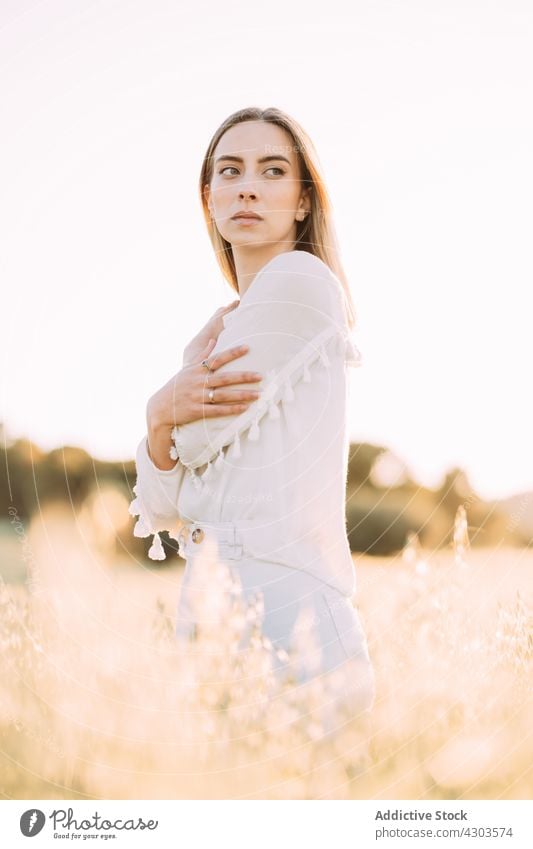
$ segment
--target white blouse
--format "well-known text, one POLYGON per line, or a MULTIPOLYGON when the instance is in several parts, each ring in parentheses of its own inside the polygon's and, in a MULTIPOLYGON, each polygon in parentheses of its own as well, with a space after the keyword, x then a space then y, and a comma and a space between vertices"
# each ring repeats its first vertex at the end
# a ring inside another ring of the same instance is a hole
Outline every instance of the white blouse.
POLYGON ((344 291, 338 278, 321 259, 305 251, 293 250, 276 255, 256 275, 237 307, 223 317, 224 327, 211 354, 245 343, 250 347, 246 354, 220 367, 217 371, 253 370, 263 375, 261 383, 244 383, 235 388, 257 388, 261 394, 245 411, 235 415, 202 419, 173 428, 170 456, 178 461, 171 470, 158 470, 148 455, 146 434, 136 451, 137 480, 129 513, 139 517, 133 532, 136 537, 155 536, 148 555, 153 559, 166 558, 158 531, 166 530, 176 540, 185 523, 245 522, 254 529, 246 556, 303 570, 351 597, 356 589, 356 577, 346 532, 345 503, 349 443, 347 428, 347 366, 360 366, 363 358, 351 338, 344 311, 344 291))

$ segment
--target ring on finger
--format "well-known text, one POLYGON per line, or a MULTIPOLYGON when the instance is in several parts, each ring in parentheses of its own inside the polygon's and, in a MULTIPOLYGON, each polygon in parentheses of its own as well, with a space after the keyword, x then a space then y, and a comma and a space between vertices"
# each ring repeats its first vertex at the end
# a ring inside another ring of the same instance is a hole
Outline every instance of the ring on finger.
POLYGON ((214 403, 214 389, 210 389, 208 393, 209 404, 210 403, 214 403))
POLYGON ((211 371, 211 369, 208 363, 207 359, 203 359, 205 360, 202 360, 201 365, 205 367, 208 371, 211 371))

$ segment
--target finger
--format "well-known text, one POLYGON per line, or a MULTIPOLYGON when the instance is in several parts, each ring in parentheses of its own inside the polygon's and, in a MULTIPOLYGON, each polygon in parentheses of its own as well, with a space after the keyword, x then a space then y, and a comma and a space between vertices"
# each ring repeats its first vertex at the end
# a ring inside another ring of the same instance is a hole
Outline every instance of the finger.
POLYGON ((250 347, 246 345, 240 345, 217 353, 208 364, 211 370, 215 370, 226 363, 231 361, 247 353, 250 347))
POLYGON ((250 403, 239 402, 234 404, 208 404, 210 403, 205 404, 199 417, 212 418, 220 416, 234 415, 245 411, 249 408, 250 403))
POLYGON ((206 387, 203 391, 203 403, 209 406, 236 403, 247 402, 251 403, 259 398, 261 393, 255 389, 247 389, 233 390, 220 387, 206 387), (213 403, 209 399, 209 392, 213 389, 213 403))
POLYGON ((201 360, 206 359, 209 354, 213 349, 216 343, 216 339, 210 337, 209 341, 203 351, 201 355, 201 360))
POLYGON ((234 372, 215 372, 209 373, 205 371, 205 384, 210 388, 217 388, 230 385, 244 383, 254 383, 263 380, 263 375, 257 372, 236 371, 234 372))
POLYGON ((235 308, 240 302, 240 300, 238 299, 233 301, 229 304, 225 306, 220 307, 216 310, 215 315, 219 315, 230 310, 235 308))

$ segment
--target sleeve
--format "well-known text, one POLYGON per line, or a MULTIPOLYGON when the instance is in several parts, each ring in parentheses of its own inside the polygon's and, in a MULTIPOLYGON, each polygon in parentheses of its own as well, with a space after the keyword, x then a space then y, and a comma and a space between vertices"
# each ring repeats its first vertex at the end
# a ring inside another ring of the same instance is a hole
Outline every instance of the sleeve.
POLYGON ((133 532, 135 537, 145 538, 154 534, 153 542, 148 553, 149 557, 154 560, 162 560, 166 557, 158 531, 166 530, 172 538, 177 540, 178 533, 183 523, 178 513, 178 501, 179 493, 184 477, 185 467, 179 460, 171 470, 161 470, 153 463, 148 452, 148 443, 146 434, 139 443, 136 454, 137 481, 133 488, 135 496, 129 507, 129 515, 138 516, 133 532))
MULTIPOLYGON (((261 417, 266 414, 272 418, 279 418, 278 402, 292 402, 297 380, 311 381, 313 363, 321 361, 328 368, 330 364, 326 348, 329 339, 336 338, 346 363, 356 366, 359 352, 351 340, 345 319, 342 301, 344 295, 340 281, 322 260, 308 253, 293 251, 270 262, 266 271, 258 274, 243 297, 243 303, 233 312, 225 316, 224 327, 211 354, 245 343, 250 347, 246 354, 220 367, 216 373, 239 370, 254 370, 263 375, 259 398, 240 414, 201 419, 172 428, 175 451, 171 456, 179 459, 192 470, 207 463, 207 469, 201 478, 208 477, 212 460, 216 468, 224 462, 223 449, 233 442, 233 457, 240 457, 240 438, 247 429, 250 441, 259 439, 261 417)), ((241 383, 238 388, 257 388, 258 383, 241 383)))

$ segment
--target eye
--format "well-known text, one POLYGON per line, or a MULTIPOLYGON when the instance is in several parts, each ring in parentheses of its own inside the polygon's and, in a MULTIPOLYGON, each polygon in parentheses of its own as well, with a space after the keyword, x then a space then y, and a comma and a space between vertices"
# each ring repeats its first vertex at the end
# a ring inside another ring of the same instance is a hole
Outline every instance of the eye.
MULTIPOLYGON (((266 169, 265 173, 272 170, 280 172, 279 175, 277 174, 274 176, 281 176, 285 174, 285 170, 277 166, 271 166, 270 168, 266 169)), ((234 166, 226 166, 222 168, 217 173, 222 174, 229 169, 236 171, 239 170, 234 166)))

